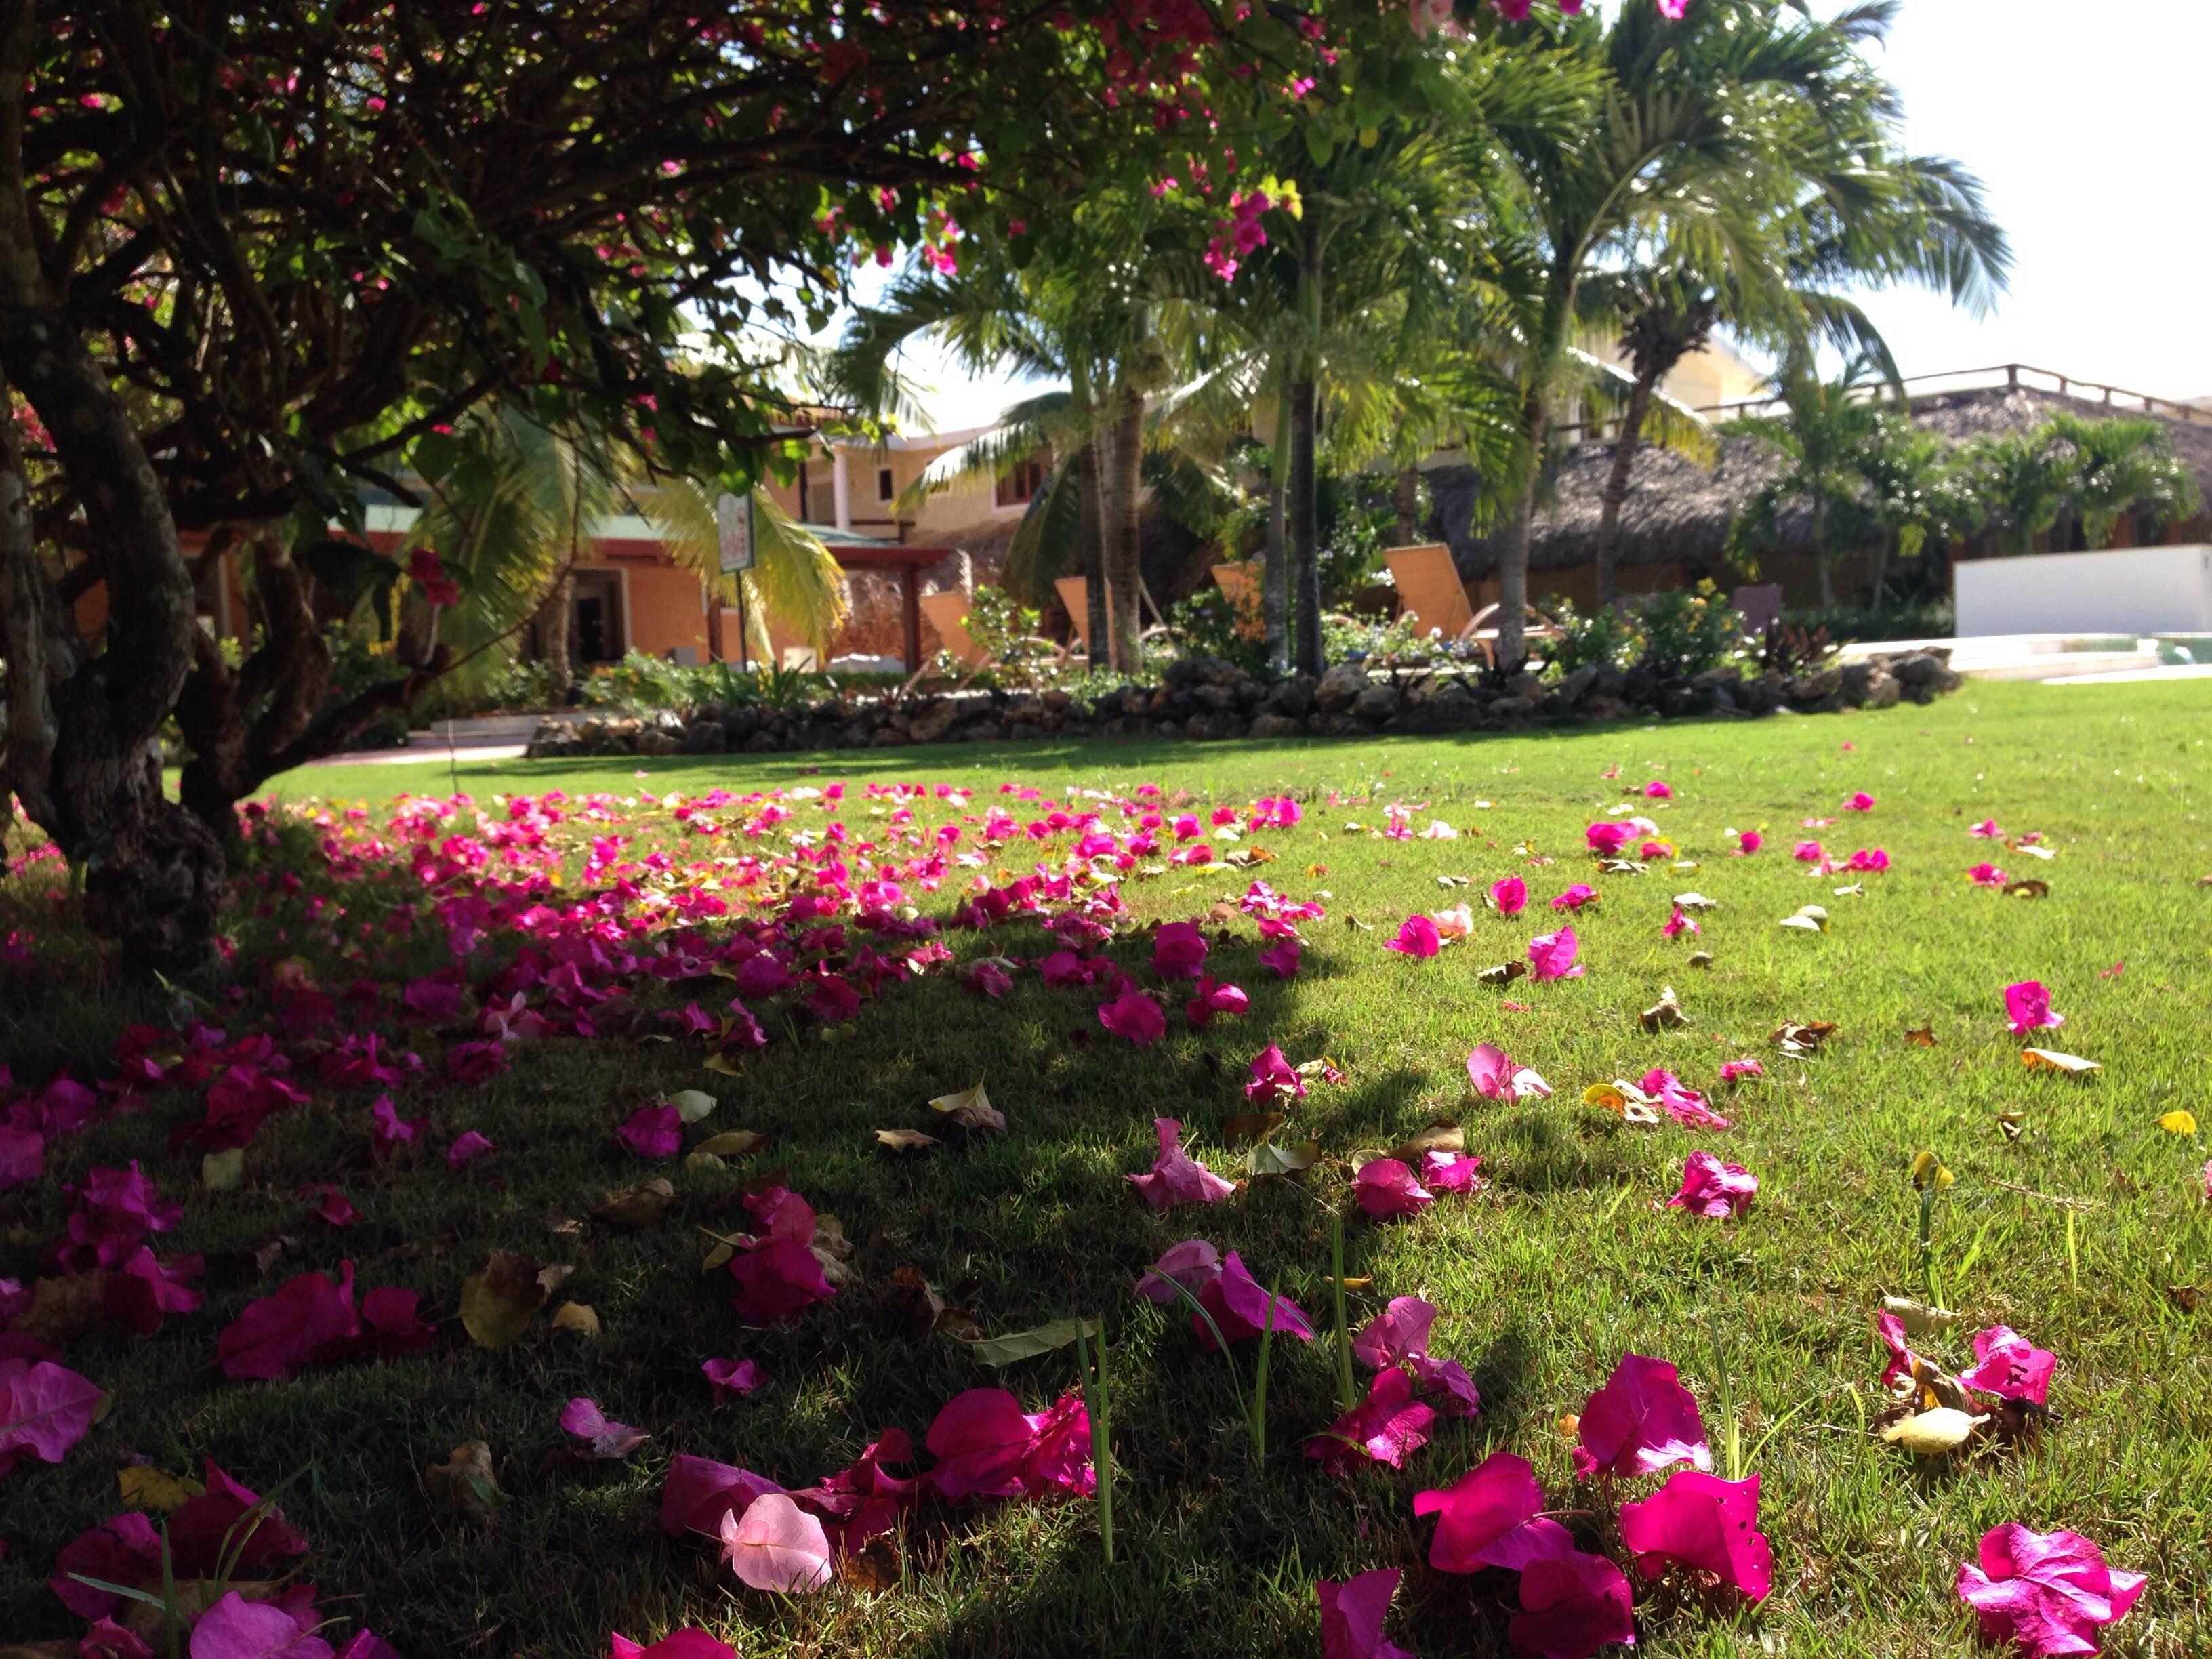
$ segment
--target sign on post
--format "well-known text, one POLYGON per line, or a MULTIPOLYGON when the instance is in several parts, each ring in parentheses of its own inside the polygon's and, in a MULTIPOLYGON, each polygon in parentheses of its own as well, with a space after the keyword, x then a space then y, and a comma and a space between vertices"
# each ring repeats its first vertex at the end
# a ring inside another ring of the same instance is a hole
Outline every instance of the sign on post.
POLYGON ((755 561, 755 512, 753 498, 725 492, 719 496, 716 506, 718 525, 720 571, 725 574, 751 570, 755 561))

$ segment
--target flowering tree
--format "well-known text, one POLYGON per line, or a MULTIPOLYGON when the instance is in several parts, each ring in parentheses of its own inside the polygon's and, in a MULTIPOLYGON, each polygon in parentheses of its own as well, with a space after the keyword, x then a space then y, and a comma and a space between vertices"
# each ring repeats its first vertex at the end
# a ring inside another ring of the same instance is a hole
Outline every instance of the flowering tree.
POLYGON ((228 811, 211 827, 162 799, 158 734, 190 684, 188 743, 222 757, 223 796, 331 748, 452 665, 434 646, 357 696, 335 698, 326 621, 342 568, 327 526, 357 518, 363 485, 413 500, 410 478, 438 478, 457 460, 456 418, 493 398, 556 428, 589 427, 656 469, 747 487, 778 462, 795 413, 777 391, 781 333, 827 316, 850 262, 917 243, 949 264, 969 226, 1038 245, 1051 234, 1042 208, 1081 184, 1153 177, 1169 149, 1234 170, 1226 151, 1256 122, 1290 123, 1332 40, 1332 9, 1375 29, 1372 7, 1253 7, 1232 23, 1197 0, 1099 0, 993 9, 880 0, 860 13, 841 0, 611 0, 602 5, 357 0, 307 11, 184 3, 88 16, 58 0, 0 0, 0 377, 12 418, 0 425, 0 568, 9 732, 0 783, 85 871, 88 915, 149 969, 194 963, 205 952, 228 811), (252 648, 234 666, 195 623, 195 591, 235 554, 250 594, 252 648))

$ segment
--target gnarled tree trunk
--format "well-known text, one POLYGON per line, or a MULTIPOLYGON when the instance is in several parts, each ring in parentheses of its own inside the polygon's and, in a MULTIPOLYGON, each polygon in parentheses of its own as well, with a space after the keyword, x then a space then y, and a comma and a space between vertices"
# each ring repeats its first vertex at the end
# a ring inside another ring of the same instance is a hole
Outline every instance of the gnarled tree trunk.
POLYGON ((1105 543, 1106 492, 1097 442, 1085 441, 1075 456, 1079 495, 1079 569, 1085 581, 1085 636, 1091 642, 1091 655, 1094 663, 1103 659, 1100 653, 1110 651, 1109 610, 1104 574, 1103 550, 1105 543))

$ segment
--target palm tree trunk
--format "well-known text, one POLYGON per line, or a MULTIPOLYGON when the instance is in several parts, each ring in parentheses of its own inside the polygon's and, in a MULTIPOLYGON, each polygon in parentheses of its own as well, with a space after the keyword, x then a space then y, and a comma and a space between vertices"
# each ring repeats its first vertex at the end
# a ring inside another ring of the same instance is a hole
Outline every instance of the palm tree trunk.
POLYGON ((1601 496, 1601 514, 1594 551, 1597 598, 1600 606, 1612 606, 1617 597, 1616 562, 1619 542, 1619 521, 1657 379, 1656 372, 1646 372, 1635 380, 1601 496))
POLYGON ((1832 611, 1836 605, 1826 542, 1826 518, 1823 500, 1816 494, 1812 505, 1812 538, 1818 576, 1820 599, 1823 611, 1832 611))
POLYGON ((574 591, 573 567, 564 566, 540 606, 536 621, 543 661, 555 684, 565 692, 573 673, 568 642, 568 625, 574 591))
POLYGON ((1287 543, 1287 496, 1286 473, 1289 459, 1290 401, 1286 383, 1278 398, 1273 461, 1270 469, 1265 565, 1261 581, 1267 658, 1271 670, 1279 676, 1288 672, 1290 663, 1289 620, 1290 603, 1290 562, 1287 543))
POLYGON ((1532 389, 1523 399, 1522 428, 1528 453, 1512 516, 1498 561, 1499 607, 1497 615, 1496 661, 1500 670, 1515 672, 1526 661, 1525 616, 1535 499, 1549 422, 1548 399, 1541 389, 1532 389))
POLYGON ((1299 673, 1317 676, 1324 671, 1321 623, 1316 467, 1317 386, 1310 377, 1294 381, 1290 391, 1291 453, 1288 510, 1289 527, 1295 561, 1296 604, 1296 660, 1299 673))
POLYGON ((1094 665, 1110 647, 1103 553, 1106 507, 1097 444, 1086 441, 1078 451, 1075 459, 1079 501, 1080 530, 1079 534, 1079 568, 1085 583, 1085 628, 1094 665))
POLYGON ((1395 535, 1397 544, 1402 546, 1413 544, 1420 532, 1419 516, 1419 474, 1417 467, 1406 466, 1397 473, 1395 502, 1395 535))
POLYGON ((1113 507, 1109 517, 1105 555, 1107 585, 1111 592, 1110 659, 1115 670, 1133 673, 1140 665, 1139 599, 1143 397, 1133 386, 1126 384, 1120 388, 1112 437, 1113 507))
POLYGON ((1886 532, 1878 548, 1872 596, 1872 609, 1876 615, 1881 615, 1886 610, 1886 592, 1887 574, 1893 550, 1898 541, 1899 532, 1893 529, 1886 532))

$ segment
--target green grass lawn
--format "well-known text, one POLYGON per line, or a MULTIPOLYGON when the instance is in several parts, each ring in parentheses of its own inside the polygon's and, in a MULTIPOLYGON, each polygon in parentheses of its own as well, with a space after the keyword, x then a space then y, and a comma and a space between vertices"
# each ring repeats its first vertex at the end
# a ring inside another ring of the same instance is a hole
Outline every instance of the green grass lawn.
MULTIPOLYGON (((1973 1644, 1952 1580, 1985 1528, 2008 1521, 2080 1530, 2151 1584, 2106 1650, 2160 1659, 2212 1651, 2212 1227, 2201 1186, 2206 1139, 2158 1127, 2177 1108, 2212 1122, 2212 686, 2078 688, 1977 684, 1933 707, 1837 716, 1352 744, 1094 745, 460 767, 468 793, 702 791, 890 780, 960 783, 988 810, 1007 779, 1046 793, 1155 784, 1227 805, 1295 790, 1305 822, 1248 838, 1279 856, 1255 872, 1181 868, 1125 886, 1139 919, 1191 919, 1259 875, 1297 898, 1329 894, 1295 981, 1259 970, 1249 920, 1207 966, 1250 993, 1249 1012, 1140 1050, 1098 1030, 1089 1000, 1023 974, 1002 1001, 939 975, 899 988, 836 1042, 805 1029, 716 1076, 685 1042, 556 1040, 481 1088, 399 1091, 444 1142, 473 1127, 500 1148, 484 1165, 398 1176, 368 1163, 364 1093, 271 1118, 235 1191, 208 1194, 165 1138, 199 1105, 171 1093, 50 1153, 48 1182, 0 1198, 0 1273, 30 1281, 68 1210, 57 1182, 136 1156, 186 1208, 165 1246, 208 1254, 208 1306, 147 1340, 95 1333, 67 1358, 112 1395, 112 1411, 58 1468, 27 1461, 0 1481, 0 1643, 81 1631, 45 1585, 56 1547, 117 1510, 117 1468, 135 1455, 184 1472, 208 1455, 263 1492, 278 1485, 327 1612, 372 1624, 407 1655, 579 1659, 691 1622, 754 1655, 1317 1654, 1315 1577, 1404 1566, 1389 1635, 1419 1656, 1503 1654, 1511 1579, 1435 1572, 1411 1500, 1500 1449, 1530 1458, 1555 1510, 1589 1509, 1559 1426, 1628 1351, 1674 1360, 1718 1441, 1723 1368, 1760 1475, 1775 1589, 1755 1610, 1667 1589, 1638 1593, 1639 1651, 1650 1655, 1952 1656, 1973 1644), (1177 1116, 1217 1172, 1243 1174, 1222 1138, 1250 1057, 1267 1042, 1346 1073, 1295 1109, 1294 1127, 1337 1159, 1454 1118, 1492 1184, 1404 1221, 1348 1228, 1355 1322, 1411 1293, 1442 1308, 1433 1352, 1463 1362, 1482 1391, 1480 1417, 1439 1424, 1406 1468, 1328 1478, 1300 1448, 1336 1413, 1328 1343, 1275 1349, 1266 1466, 1243 1437, 1224 1364, 1130 1286, 1165 1246, 1196 1235, 1235 1249, 1328 1328, 1328 1202, 1346 1200, 1348 1170, 1250 1183, 1227 1202, 1153 1214, 1121 1177, 1150 1165, 1155 1115, 1177 1116), (1036 1412, 1074 1382, 1069 1351, 988 1372, 950 1337, 921 1333, 891 1285, 904 1266, 970 1305, 992 1334, 1103 1310, 1116 1344, 1117 1561, 1103 1565, 1090 1507, 1023 1503, 915 1518, 888 1583, 783 1601, 740 1587, 700 1541, 665 1540, 656 1517, 667 1456, 688 1450, 804 1486, 895 1425, 915 1434, 960 1389, 1003 1382, 1036 1412), (291 1273, 353 1259, 363 1284, 410 1286, 451 1327, 462 1279, 497 1245, 575 1265, 563 1294, 597 1310, 596 1340, 547 1328, 495 1352, 451 1336, 419 1358, 313 1367, 291 1382, 229 1382, 216 1367, 217 1330, 291 1273), (1936 1213, 1944 1298, 1970 1322, 1921 1349, 1963 1366, 1967 1330, 2004 1322, 2059 1357, 2051 1423, 2036 1440, 1923 1465, 1877 1438, 1880 1298, 1919 1293, 1909 1164, 1929 1147, 1958 1177, 1936 1213), (740 1328, 699 1230, 741 1227, 738 1189, 774 1168, 855 1241, 854 1281, 833 1301, 764 1332, 740 1328), (611 1127, 656 1093, 696 1086, 720 1098, 708 1129, 762 1131, 773 1147, 722 1170, 641 1164, 609 1143, 611 1127), (1595 875, 1582 830, 1655 777, 1675 793, 1650 812, 1696 870, 1595 875), (1732 1130, 1633 1126, 1581 1100, 1584 1087, 1657 1066, 1711 1093, 1732 1130), (474 1438, 493 1447, 507 1497, 489 1533, 433 1514, 421 1470, 474 1438), (985 1079, 1008 1138, 895 1158, 871 1132, 927 1123, 927 1100, 985 1079), (1587 976, 1540 986, 1477 981, 1559 921, 1544 902, 1577 879, 1604 896, 1576 919, 1587 976), (581 1395, 654 1437, 627 1463, 545 1469, 562 1404, 581 1395), (2041 979, 2067 1021, 2049 1044, 2103 1062, 2084 1079, 2027 1071, 2003 1018, 2005 985, 2041 979), (1758 1200, 1732 1223, 1661 1208, 1695 1147, 1747 1166, 1758 1200), (656 1170, 680 1194, 658 1233, 561 1225, 656 1170), (1471 1093, 1463 1060, 1487 1040, 1550 1079, 1552 1099, 1504 1105, 1471 1093), (1476 905, 1474 937, 1425 962, 1383 949, 1403 917, 1465 901, 1476 905), (1887 849, 1886 874, 1811 878, 1791 843, 1887 849), (710 1410, 701 1359, 753 1358, 769 1379, 750 1399, 710 1410), (1370 833, 1389 801, 1423 802, 1459 839, 1392 841, 1370 833), (302 1219, 301 1182, 340 1181, 362 1212, 348 1234, 302 1219), (1984 857, 2050 884, 2043 900, 2007 898, 1962 878, 1984 857), (1768 1042, 1784 1018, 1836 1022, 1824 1053, 1790 1060, 1768 1042), (1673 893, 1716 898, 1697 939, 1662 937, 1673 893), (2047 863, 1968 835, 1987 817, 2057 849, 2047 863), (1484 915, 1482 890, 1514 872, 1530 886, 1526 915, 1484 915), (1648 1036, 1637 1018, 1670 985, 1691 1023, 1648 1036), (1767 1077, 1720 1089, 1720 1063, 1748 1055, 1767 1077), (1825 935, 1778 926, 1808 902, 1828 909, 1825 935), (1729 858, 1725 829, 1765 833, 1757 857, 1729 858), (279 1259, 257 1280, 251 1252, 281 1237, 279 1259)), ((0 1045, 21 1079, 105 1061, 122 1023, 149 1012, 71 957, 54 975, 7 982, 0 1045)), ((282 793, 351 800, 449 789, 444 764, 302 770, 282 793)), ((1032 923, 946 936, 962 959, 1052 949, 1032 923)), ((61 927, 29 876, 0 892, 0 926, 61 927)), ((250 949, 295 949, 242 915, 250 949)))

